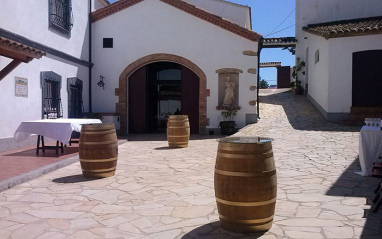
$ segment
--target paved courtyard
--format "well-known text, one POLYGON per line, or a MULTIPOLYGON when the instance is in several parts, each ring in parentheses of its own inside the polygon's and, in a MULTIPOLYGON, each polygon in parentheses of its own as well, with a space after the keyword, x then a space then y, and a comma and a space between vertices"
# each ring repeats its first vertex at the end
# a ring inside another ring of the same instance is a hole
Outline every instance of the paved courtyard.
POLYGON ((375 215, 370 211, 373 192, 380 179, 359 176, 353 172, 360 170, 358 159, 358 145, 359 127, 350 127, 326 122, 305 96, 296 96, 289 92, 270 90, 261 92, 260 121, 239 131, 237 135, 247 136, 254 135, 274 138, 273 147, 277 169, 278 193, 273 227, 268 232, 255 234, 242 234, 232 233, 220 228, 219 220, 214 196, 213 180, 215 159, 218 144, 213 136, 193 136, 187 149, 168 149, 165 135, 130 135, 127 142, 119 146, 119 156, 116 176, 104 179, 90 180, 82 177, 79 161, 70 165, 0 193, 0 238, 24 239, 33 238, 39 239, 66 238, 150 238, 154 239, 191 238, 261 238, 266 239, 299 238, 307 239, 324 238, 382 238, 382 210, 375 215))

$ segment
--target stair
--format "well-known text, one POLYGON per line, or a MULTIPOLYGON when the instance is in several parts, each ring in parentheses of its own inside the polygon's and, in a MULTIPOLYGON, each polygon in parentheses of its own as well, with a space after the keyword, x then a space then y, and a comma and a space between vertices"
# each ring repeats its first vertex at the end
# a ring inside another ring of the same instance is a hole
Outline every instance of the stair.
POLYGON ((380 106, 374 107, 376 106, 370 107, 353 107, 352 105, 350 115, 350 119, 348 120, 343 120, 342 119, 341 124, 349 126, 360 126, 364 125, 365 118, 382 118, 382 107, 380 106))

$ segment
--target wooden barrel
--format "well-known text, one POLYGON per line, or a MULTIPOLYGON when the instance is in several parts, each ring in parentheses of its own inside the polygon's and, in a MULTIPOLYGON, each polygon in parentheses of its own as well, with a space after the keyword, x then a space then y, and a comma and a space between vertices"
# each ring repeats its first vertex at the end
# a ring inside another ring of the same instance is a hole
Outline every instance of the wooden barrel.
POLYGON ((170 115, 168 119, 167 126, 167 138, 169 146, 169 147, 182 148, 188 147, 188 143, 190 135, 190 128, 189 124, 188 115, 170 115))
POLYGON ((118 153, 118 145, 116 133, 115 129, 114 124, 84 124, 81 128, 80 138, 79 145, 79 154, 80 162, 82 170, 84 177, 91 178, 101 178, 113 176, 115 175, 118 153))
POLYGON ((215 193, 221 226, 228 230, 236 232, 252 232, 265 231, 271 228, 275 209, 277 190, 277 185, 276 170, 273 155, 271 141, 274 139, 259 137, 230 137, 218 140, 219 142, 214 175, 215 193))

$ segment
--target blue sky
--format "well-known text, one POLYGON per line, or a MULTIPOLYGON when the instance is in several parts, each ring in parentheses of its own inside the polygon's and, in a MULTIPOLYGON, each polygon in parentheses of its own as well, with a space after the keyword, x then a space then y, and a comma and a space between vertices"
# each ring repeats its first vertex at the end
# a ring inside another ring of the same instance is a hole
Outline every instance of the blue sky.
MULTIPOLYGON (((230 0, 228 1, 251 7, 252 23, 252 29, 266 37, 280 37, 295 36, 295 12, 293 11, 295 8, 295 0, 230 0), (275 34, 268 35, 273 32, 275 34)), ((294 56, 287 50, 283 50, 276 48, 278 49, 263 49, 261 52, 261 62, 265 62, 278 61, 282 63, 282 66, 294 66, 294 56)), ((262 68, 260 71, 260 76, 271 84, 276 84, 276 68, 262 68)), ((108 0, 112 3, 117 0, 108 0)))

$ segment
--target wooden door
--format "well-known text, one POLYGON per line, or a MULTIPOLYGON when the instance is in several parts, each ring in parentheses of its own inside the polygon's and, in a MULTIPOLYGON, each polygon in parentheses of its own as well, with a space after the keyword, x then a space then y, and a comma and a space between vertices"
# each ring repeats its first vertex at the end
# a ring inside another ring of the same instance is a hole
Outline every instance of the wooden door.
POLYGON ((190 134, 199 134, 199 77, 192 71, 186 67, 182 66, 181 69, 182 70, 181 77, 181 114, 189 116, 190 128, 190 134))
POLYGON ((128 87, 129 85, 128 92, 128 100, 129 122, 129 134, 134 133, 147 133, 147 68, 148 67, 144 66, 133 73, 129 78, 128 87))
POLYGON ((353 53, 352 85, 352 106, 382 106, 382 50, 374 50, 372 51, 366 51, 353 53))

